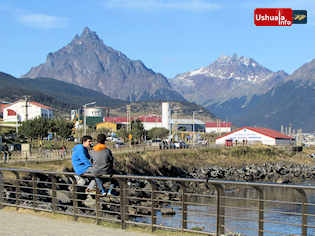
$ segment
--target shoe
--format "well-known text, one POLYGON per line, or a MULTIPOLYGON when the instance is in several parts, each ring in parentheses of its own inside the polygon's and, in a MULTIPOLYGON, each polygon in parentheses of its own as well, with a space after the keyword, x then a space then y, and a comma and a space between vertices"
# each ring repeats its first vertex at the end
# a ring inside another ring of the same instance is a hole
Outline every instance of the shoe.
POLYGON ((89 189, 86 189, 85 192, 87 194, 96 194, 96 190, 92 189, 93 190, 89 189))
POLYGON ((100 194, 100 197, 106 197, 108 194, 105 192, 104 192, 100 194))

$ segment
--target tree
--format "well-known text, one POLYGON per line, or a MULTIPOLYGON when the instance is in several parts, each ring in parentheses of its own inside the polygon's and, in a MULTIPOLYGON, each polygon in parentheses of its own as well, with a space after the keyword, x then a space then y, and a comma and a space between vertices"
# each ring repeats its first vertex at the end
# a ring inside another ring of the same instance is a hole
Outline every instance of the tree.
POLYGON ((133 120, 131 123, 131 133, 134 141, 139 143, 140 141, 141 143, 141 139, 142 141, 145 134, 145 130, 143 125, 141 121, 137 119, 138 120, 133 120))
POLYGON ((128 137, 129 133, 127 131, 125 127, 124 127, 120 129, 116 132, 119 137, 123 138, 124 142, 127 142, 128 141, 128 137))
POLYGON ((161 138, 161 139, 167 137, 169 133, 169 130, 165 128, 153 128, 148 131, 148 135, 150 139, 161 138))
POLYGON ((31 138, 42 138, 47 136, 48 134, 48 132, 51 128, 51 121, 45 118, 38 117, 32 120, 23 121, 19 129, 20 133, 25 136, 31 138))
POLYGON ((69 121, 67 121, 63 119, 59 118, 60 119, 56 119, 51 122, 51 130, 54 132, 56 132, 56 134, 64 139, 68 137, 72 134, 73 123, 69 121))

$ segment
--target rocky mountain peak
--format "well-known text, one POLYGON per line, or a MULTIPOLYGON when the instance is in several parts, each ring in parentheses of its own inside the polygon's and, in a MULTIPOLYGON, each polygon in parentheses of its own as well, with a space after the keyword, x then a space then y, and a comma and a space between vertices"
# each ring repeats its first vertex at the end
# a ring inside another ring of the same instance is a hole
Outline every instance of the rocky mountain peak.
POLYGON ((248 66, 252 66, 254 67, 258 65, 258 63, 253 60, 253 59, 242 56, 239 57, 237 54, 233 54, 232 56, 224 56, 224 55, 218 58, 214 63, 214 64, 229 65, 235 64, 236 65, 244 65, 248 67, 248 66))
POLYGON ((258 63, 253 59, 235 54, 231 56, 222 56, 209 65, 192 71, 177 75, 174 79, 170 79, 170 84, 188 100, 200 104, 205 105, 213 103, 218 103, 232 98, 245 96, 250 97, 256 94, 264 93, 283 80, 287 75, 284 71, 273 72, 258 63))
POLYGON ((164 76, 149 69, 140 61, 132 60, 122 53, 110 47, 105 45, 95 32, 86 27, 80 35, 76 35, 70 43, 56 52, 48 54, 47 59, 45 63, 33 68, 23 77, 34 78, 40 77, 53 78, 78 85, 87 88, 95 90, 113 98, 117 98, 130 101, 156 101, 154 100, 186 101, 181 95, 172 89, 168 81, 164 76))

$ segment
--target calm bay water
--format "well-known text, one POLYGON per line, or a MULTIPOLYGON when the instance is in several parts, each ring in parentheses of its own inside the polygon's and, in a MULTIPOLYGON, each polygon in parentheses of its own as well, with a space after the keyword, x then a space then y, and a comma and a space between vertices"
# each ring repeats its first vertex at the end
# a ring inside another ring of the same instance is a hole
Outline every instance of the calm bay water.
MULTIPOLYGON (((294 202, 301 202, 301 197, 294 190, 290 190, 270 188, 265 193, 266 200, 265 205, 264 222, 265 236, 284 235, 301 235, 301 226, 297 226, 302 223, 301 210, 301 204, 294 204, 294 202), (279 201, 272 202, 275 198, 279 201)), ((225 232, 237 232, 247 236, 258 235, 257 231, 258 227, 258 220, 257 201, 245 200, 242 199, 232 200, 228 198, 225 201, 225 232)), ((187 225, 189 229, 201 229, 208 232, 215 232, 216 228, 216 199, 198 199, 189 199, 190 202, 197 202, 206 204, 210 206, 200 206, 188 205, 187 225)), ((176 227, 180 228, 182 218, 181 207, 176 205, 171 206, 176 211, 176 216, 162 216, 160 212, 157 213, 157 223, 166 226, 176 227)), ((257 193, 251 189, 242 189, 235 192, 231 192, 225 195, 232 198, 236 197, 247 198, 257 198, 257 193)), ((315 196, 315 192, 307 192, 308 202, 314 205, 308 205, 307 213, 315 215, 315 196)), ((315 216, 308 216, 308 225, 315 226, 315 216)), ((308 236, 315 236, 315 228, 308 228, 308 236)), ((150 218, 136 218, 137 221, 150 223, 150 218)), ((315 182, 309 182, 304 184, 315 185, 315 182)))

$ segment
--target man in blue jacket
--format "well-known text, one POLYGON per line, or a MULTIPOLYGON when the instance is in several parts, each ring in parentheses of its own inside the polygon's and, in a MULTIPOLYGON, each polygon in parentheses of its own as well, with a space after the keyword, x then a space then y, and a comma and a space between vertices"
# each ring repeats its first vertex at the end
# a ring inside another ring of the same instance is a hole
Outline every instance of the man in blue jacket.
MULTIPOLYGON (((75 172, 78 176, 76 178, 79 185, 84 185, 85 183, 84 179, 80 178, 79 176, 85 173, 93 173, 93 168, 90 160, 90 156, 88 152, 88 148, 90 148, 92 141, 92 137, 90 136, 83 136, 82 139, 82 144, 79 144, 75 146, 72 150, 73 151, 72 156, 72 165, 75 172)), ((95 181, 91 181, 91 182, 87 188, 87 192, 88 192, 92 191, 95 185, 95 181)))
POLYGON ((75 146, 72 150, 73 151, 72 156, 72 163, 74 170, 77 175, 81 175, 86 172, 89 167, 92 167, 92 165, 90 161, 90 156, 88 152, 88 148, 90 148, 92 141, 92 137, 90 136, 83 136, 82 139, 82 144, 79 144, 75 146))

